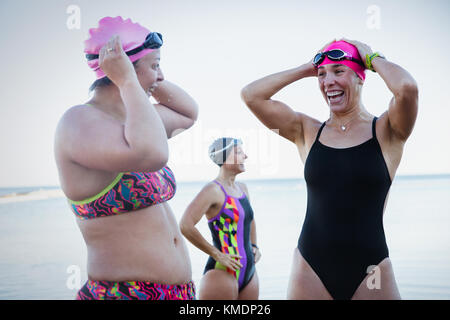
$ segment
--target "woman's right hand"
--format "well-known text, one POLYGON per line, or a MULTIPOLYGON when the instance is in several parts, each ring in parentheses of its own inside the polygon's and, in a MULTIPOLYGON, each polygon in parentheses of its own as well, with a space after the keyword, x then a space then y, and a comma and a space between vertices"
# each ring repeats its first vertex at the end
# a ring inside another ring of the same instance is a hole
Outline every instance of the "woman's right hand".
POLYGON ((120 88, 121 86, 129 81, 137 80, 137 76, 133 66, 130 60, 125 53, 122 47, 120 39, 118 35, 116 35, 111 37, 109 41, 102 47, 99 53, 99 65, 100 67, 106 75, 114 84, 120 88))
POLYGON ((239 261, 240 258, 241 260, 241 256, 236 254, 226 254, 219 251, 218 251, 213 258, 218 262, 228 268, 234 271, 237 271, 243 267, 243 266, 239 261))
POLYGON ((325 47, 326 48, 332 43, 336 41, 336 39, 334 39, 332 40, 326 44, 319 50, 316 53, 308 63, 310 74, 312 76, 316 76, 317 78, 317 68, 314 66, 313 61, 316 54, 324 51, 325 47))
POLYGON ((313 61, 314 58, 312 58, 309 62, 303 65, 302 68, 305 68, 305 77, 317 77, 317 68, 314 66, 313 61))

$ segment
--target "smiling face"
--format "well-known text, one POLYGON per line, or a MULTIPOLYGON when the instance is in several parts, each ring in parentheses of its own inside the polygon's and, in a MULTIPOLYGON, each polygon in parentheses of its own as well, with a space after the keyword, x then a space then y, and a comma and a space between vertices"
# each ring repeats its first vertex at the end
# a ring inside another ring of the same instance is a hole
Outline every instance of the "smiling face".
POLYGON ((363 81, 359 78, 353 70, 346 66, 341 64, 327 64, 319 67, 318 70, 318 78, 320 90, 332 112, 344 112, 358 104, 360 99, 363 81))
POLYGON ((164 80, 164 77, 160 68, 160 50, 158 49, 148 54, 140 59, 136 65, 135 68, 138 79, 142 87, 149 96, 151 95, 151 91, 157 86, 157 83, 164 80))

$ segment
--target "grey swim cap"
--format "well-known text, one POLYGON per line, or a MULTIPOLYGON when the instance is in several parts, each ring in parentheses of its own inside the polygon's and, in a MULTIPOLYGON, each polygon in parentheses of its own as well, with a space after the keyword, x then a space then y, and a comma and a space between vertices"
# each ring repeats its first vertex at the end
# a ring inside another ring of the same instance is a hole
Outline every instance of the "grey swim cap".
POLYGON ((221 167, 226 160, 229 155, 231 151, 233 146, 242 145, 242 140, 228 137, 223 137, 225 138, 220 138, 215 140, 210 146, 208 151, 210 159, 220 167, 221 167))

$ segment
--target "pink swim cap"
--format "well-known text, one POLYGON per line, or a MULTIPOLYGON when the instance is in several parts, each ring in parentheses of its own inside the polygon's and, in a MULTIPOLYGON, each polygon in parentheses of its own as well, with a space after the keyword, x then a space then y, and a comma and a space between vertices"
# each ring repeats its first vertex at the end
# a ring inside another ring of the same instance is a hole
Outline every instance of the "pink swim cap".
MULTIPOLYGON (((350 55, 352 58, 360 60, 362 63, 362 60, 356 47, 353 45, 344 41, 335 41, 323 50, 323 52, 329 51, 333 49, 340 49, 350 55)), ((355 62, 348 60, 335 61, 330 59, 326 56, 324 60, 318 67, 329 64, 341 64, 346 66, 350 68, 363 80, 365 80, 365 70, 362 66, 355 62)))
MULTIPOLYGON (((113 35, 118 35, 121 41, 123 50, 126 52, 134 49, 142 45, 150 31, 144 27, 137 23, 133 23, 130 18, 124 21, 122 17, 119 16, 115 17, 105 17, 100 20, 98 28, 93 28, 89 29, 90 38, 85 41, 85 47, 84 52, 87 54, 99 54, 100 49, 108 42, 113 35)), ((99 59, 88 60, 88 65, 96 74, 97 79, 105 77, 105 74, 98 65, 99 59)), ((129 57, 132 63, 156 49, 143 49, 143 50, 129 57)))

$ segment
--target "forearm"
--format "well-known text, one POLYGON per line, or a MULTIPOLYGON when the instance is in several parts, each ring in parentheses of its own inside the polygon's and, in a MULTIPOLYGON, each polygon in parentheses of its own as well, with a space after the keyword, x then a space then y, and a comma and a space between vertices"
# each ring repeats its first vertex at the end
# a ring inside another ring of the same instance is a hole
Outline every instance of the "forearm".
POLYGON ((198 106, 194 99, 186 92, 181 88, 174 84, 166 80, 158 83, 158 85, 152 93, 152 95, 159 104, 163 105, 172 110, 195 121, 198 116, 198 106))
POLYGON ((403 68, 396 64, 381 58, 375 57, 372 61, 372 65, 374 69, 381 77, 384 81, 391 92, 397 97, 403 96, 411 91, 417 91, 417 86, 416 82, 412 76, 403 68))
POLYGON ((255 81, 244 87, 241 94, 244 100, 244 101, 261 100, 268 100, 279 91, 286 86, 294 82, 304 78, 314 76, 314 70, 311 64, 307 63, 299 67, 276 73, 265 77, 255 81))
POLYGON ((181 224, 180 228, 183 235, 196 247, 215 259, 216 259, 217 255, 219 252, 219 250, 209 243, 201 234, 195 226, 188 226, 184 223, 185 224, 181 224))
POLYGON ((124 136, 130 148, 136 151, 136 153, 147 158, 167 158, 168 154, 168 150, 167 137, 164 126, 156 110, 149 100, 147 96, 137 81, 130 81, 119 88, 122 99, 126 109, 126 118, 124 128, 124 136))
POLYGON ((256 225, 255 220, 253 220, 251 226, 251 233, 250 235, 251 243, 257 245, 257 240, 256 225))

